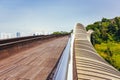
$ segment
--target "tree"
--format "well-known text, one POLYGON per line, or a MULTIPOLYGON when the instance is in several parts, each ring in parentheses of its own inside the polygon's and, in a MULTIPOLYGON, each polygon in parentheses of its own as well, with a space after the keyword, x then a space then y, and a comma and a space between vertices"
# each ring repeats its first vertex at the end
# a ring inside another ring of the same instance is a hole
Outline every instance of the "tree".
POLYGON ((92 29, 94 32, 92 36, 94 36, 91 38, 95 40, 91 40, 93 44, 94 42, 95 44, 98 43, 100 44, 101 42, 114 41, 120 41, 120 17, 116 17, 113 19, 102 18, 102 20, 100 21, 94 22, 96 23, 91 24, 86 27, 87 30, 92 29))

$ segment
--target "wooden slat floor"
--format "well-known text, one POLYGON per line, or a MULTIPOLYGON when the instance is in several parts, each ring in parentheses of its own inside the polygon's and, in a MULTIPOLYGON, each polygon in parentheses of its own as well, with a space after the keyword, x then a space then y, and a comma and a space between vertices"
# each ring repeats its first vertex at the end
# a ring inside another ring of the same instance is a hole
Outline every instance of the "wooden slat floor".
POLYGON ((22 52, 18 53, 17 54, 7 58, 0 61, 0 80, 46 80, 47 77, 50 73, 57 62, 60 56, 66 45, 68 40, 68 36, 63 37, 57 38, 56 39, 43 43, 38 46, 34 47, 22 52))

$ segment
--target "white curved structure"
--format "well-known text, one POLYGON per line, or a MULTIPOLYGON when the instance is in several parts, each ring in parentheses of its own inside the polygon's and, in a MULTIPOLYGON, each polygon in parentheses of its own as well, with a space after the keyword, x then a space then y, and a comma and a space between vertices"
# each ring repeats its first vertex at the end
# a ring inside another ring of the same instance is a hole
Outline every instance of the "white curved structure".
POLYGON ((89 38, 90 38, 90 35, 92 31, 91 31, 87 33, 85 28, 82 24, 78 23, 75 28, 74 31, 74 37, 75 35, 74 42, 74 50, 73 48, 74 52, 74 57, 73 57, 75 61, 74 62, 74 69, 73 67, 74 73, 74 80, 78 80, 76 79, 81 80, 120 80, 120 72, 115 69, 115 68, 110 65, 100 56, 98 54, 92 45, 89 38))

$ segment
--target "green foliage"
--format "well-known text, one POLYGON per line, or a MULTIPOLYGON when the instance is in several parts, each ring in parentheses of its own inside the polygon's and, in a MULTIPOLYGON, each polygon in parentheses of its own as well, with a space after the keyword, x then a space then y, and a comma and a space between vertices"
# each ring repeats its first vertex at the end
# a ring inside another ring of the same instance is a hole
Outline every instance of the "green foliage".
POLYGON ((108 62, 120 71, 120 43, 116 42, 106 42, 108 43, 95 44, 95 48, 100 55, 108 62))
POLYGON ((52 34, 57 35, 61 35, 70 34, 70 33, 65 31, 61 31, 59 32, 58 30, 57 32, 53 32, 52 34))
POLYGON ((87 30, 91 29, 95 31, 94 32, 92 35, 92 43, 95 44, 100 44, 102 42, 114 41, 119 42, 120 40, 120 17, 116 17, 113 19, 108 19, 104 18, 100 21, 96 22, 93 24, 88 25, 86 28, 87 30))
POLYGON ((97 22, 93 23, 95 24, 91 24, 86 27, 87 30, 91 29, 95 31, 94 32, 91 37, 91 41, 98 53, 108 62, 120 71, 120 17, 116 17, 113 19, 109 19, 103 18, 101 21, 97 22))
POLYGON ((73 33, 73 29, 69 32, 72 33, 73 33))

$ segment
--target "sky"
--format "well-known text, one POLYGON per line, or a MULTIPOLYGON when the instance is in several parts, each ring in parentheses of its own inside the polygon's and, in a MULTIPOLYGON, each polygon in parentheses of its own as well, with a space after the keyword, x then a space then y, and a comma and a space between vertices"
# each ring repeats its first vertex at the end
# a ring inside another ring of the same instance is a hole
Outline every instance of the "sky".
POLYGON ((22 32, 26 33, 31 32, 45 32, 64 31, 69 31, 74 28, 75 24, 79 22, 80 23, 81 23, 85 26, 86 26, 95 22, 96 21, 100 21, 103 17, 108 18, 113 18, 117 16, 120 16, 120 5, 119 7, 120 0, 0 0, 0 32, 8 32, 13 33, 18 32, 22 32))

